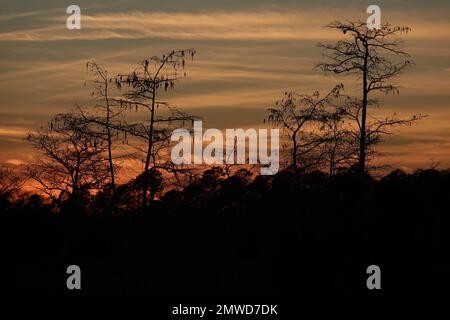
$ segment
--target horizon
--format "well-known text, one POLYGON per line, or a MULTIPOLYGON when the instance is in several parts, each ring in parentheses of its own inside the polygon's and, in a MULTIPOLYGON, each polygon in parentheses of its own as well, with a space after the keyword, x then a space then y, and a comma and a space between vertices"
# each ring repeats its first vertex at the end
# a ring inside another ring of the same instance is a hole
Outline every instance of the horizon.
MULTIPOLYGON (((244 4, 234 0, 223 4, 213 1, 195 1, 187 5, 180 1, 165 3, 138 1, 100 1, 93 5, 86 1, 79 1, 82 12, 82 30, 65 30, 66 6, 53 1, 43 1, 38 3, 26 2, 2 4, 0 18, 0 69, 2 104, 0 126, 0 163, 12 165, 28 164, 33 158, 35 153, 25 140, 26 133, 46 125, 53 115, 73 109, 75 104, 89 102, 89 92, 82 84, 88 79, 85 68, 86 61, 95 61, 106 68, 111 75, 132 70, 138 62, 149 56, 162 54, 168 50, 194 47, 197 52, 195 61, 187 66, 187 76, 168 97, 169 101, 183 110, 203 117, 207 128, 262 128, 268 110, 287 91, 311 94, 317 90, 324 93, 337 83, 344 83, 346 92, 353 93, 357 88, 352 78, 328 76, 312 68, 323 60, 320 50, 315 45, 319 42, 329 43, 341 36, 337 33, 323 27, 334 20, 366 20, 366 5, 354 0, 344 5, 336 1, 323 1, 313 4, 300 4, 296 1, 249 1, 244 4)), ((380 114, 387 115, 395 113, 401 116, 417 113, 428 114, 427 118, 412 126, 401 129, 379 146, 380 156, 377 162, 409 172, 438 164, 442 168, 450 167, 450 125, 449 95, 446 85, 450 79, 450 36, 445 31, 450 23, 448 5, 445 1, 431 1, 424 5, 419 1, 402 1, 395 4, 381 1, 382 22, 411 26, 412 32, 405 36, 405 48, 415 63, 413 70, 401 75, 398 81, 401 86, 400 95, 376 96, 381 98, 380 114)))

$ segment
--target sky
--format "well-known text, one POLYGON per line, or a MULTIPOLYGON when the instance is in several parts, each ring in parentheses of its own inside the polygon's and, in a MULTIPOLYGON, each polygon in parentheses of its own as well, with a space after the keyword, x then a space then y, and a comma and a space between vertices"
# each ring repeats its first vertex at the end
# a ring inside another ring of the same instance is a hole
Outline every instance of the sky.
POLYGON ((357 88, 354 78, 325 75, 313 67, 324 60, 317 42, 331 43, 341 38, 340 34, 326 29, 324 25, 335 20, 367 20, 367 5, 376 4, 381 8, 382 21, 402 26, 410 26, 413 30, 405 38, 405 50, 410 53, 415 63, 414 69, 399 78, 400 95, 380 96, 381 105, 377 114, 406 116, 419 113, 429 115, 426 119, 389 137, 379 149, 382 163, 410 171, 438 164, 443 168, 450 167, 450 6, 449 0, 410 1, 298 1, 239 0, 169 1, 137 0, 79 1, 74 2, 49 0, 31 1, 10 1, 0 0, 0 162, 14 165, 35 161, 35 154, 25 140, 26 133, 48 122, 53 115, 72 109, 76 103, 86 102, 89 94, 83 84, 88 77, 85 66, 87 61, 95 61, 106 68, 112 74, 129 72, 140 60, 175 49, 196 48, 196 59, 187 66, 187 76, 166 99, 186 111, 204 117, 204 127, 225 128, 254 127, 261 126, 269 108, 289 90, 300 93, 327 92, 337 83, 344 83, 347 92, 354 92, 357 88), (81 30, 66 30, 66 7, 76 3, 81 9, 81 30))

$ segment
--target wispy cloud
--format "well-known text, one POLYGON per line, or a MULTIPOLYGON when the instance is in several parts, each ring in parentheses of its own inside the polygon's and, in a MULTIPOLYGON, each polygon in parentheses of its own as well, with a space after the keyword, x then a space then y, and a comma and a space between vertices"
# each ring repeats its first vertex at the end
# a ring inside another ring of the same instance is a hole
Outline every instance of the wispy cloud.
POLYGON ((18 166, 22 165, 26 163, 24 160, 20 159, 7 159, 5 162, 5 163, 13 165, 18 166))
POLYGON ((0 127, 0 136, 13 137, 25 137, 26 133, 27 133, 28 129, 19 127, 0 127))
POLYGON ((27 18, 42 15, 47 13, 49 12, 43 11, 33 11, 29 12, 23 12, 11 14, 6 14, 0 15, 0 21, 4 21, 13 20, 21 18, 27 18))
POLYGON ((313 27, 308 22, 307 16, 299 12, 282 13, 263 11, 250 13, 240 12, 194 13, 171 13, 159 12, 149 13, 137 12, 91 15, 82 15, 82 29, 78 31, 69 31, 65 29, 65 25, 61 22, 61 17, 56 18, 52 17, 48 19, 48 25, 44 27, 3 33, 0 34, 0 41, 50 41, 75 39, 82 40, 95 40, 116 38, 121 39, 163 38, 171 39, 224 40, 296 40, 308 38, 317 38, 322 31, 317 26, 313 27))
MULTIPOLYGON (((55 17, 50 15, 45 17, 46 25, 38 28, 0 33, 0 41, 47 41, 70 40, 136 39, 151 38, 198 40, 284 40, 322 39, 335 38, 336 34, 328 31, 323 28, 330 20, 329 16, 322 13, 327 9, 317 10, 266 11, 264 10, 248 12, 242 11, 202 12, 195 13, 181 12, 172 13, 164 12, 139 12, 117 13, 90 15, 82 15, 82 30, 68 31, 61 16, 55 17)), ((414 30, 413 37, 429 36, 436 37, 448 37, 448 23, 444 21, 437 21, 433 24, 426 24, 420 25, 420 19, 414 30)), ((339 10, 336 15, 346 19, 351 16, 366 18, 361 13, 339 10)), ((9 16, 0 16, 0 20, 10 18, 9 16)), ((39 13, 28 13, 28 15, 35 15, 39 13)))

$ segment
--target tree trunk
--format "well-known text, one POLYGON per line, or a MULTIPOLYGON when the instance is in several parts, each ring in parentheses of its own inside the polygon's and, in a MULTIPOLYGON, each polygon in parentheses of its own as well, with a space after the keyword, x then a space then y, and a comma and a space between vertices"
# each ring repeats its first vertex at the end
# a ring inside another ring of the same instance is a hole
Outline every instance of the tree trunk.
POLYGON ((142 184, 142 207, 144 210, 147 206, 147 195, 149 184, 149 167, 152 153, 153 143, 153 139, 154 117, 155 106, 156 92, 156 86, 154 83, 153 87, 152 102, 151 108, 150 125, 149 136, 148 149, 146 159, 142 184))
POLYGON ((292 160, 292 164, 294 169, 296 180, 297 185, 301 184, 300 183, 300 174, 297 162, 298 161, 297 156, 297 143, 296 136, 297 132, 296 130, 293 134, 292 138, 293 140, 293 147, 292 160))
POLYGON ((362 105, 361 123, 360 136, 360 142, 359 140, 360 147, 358 167, 358 170, 361 175, 364 175, 366 168, 366 128, 367 106, 367 97, 368 93, 367 82, 367 67, 368 53, 369 55, 368 49, 367 42, 365 42, 365 53, 363 71, 363 82, 362 105))
POLYGON ((106 123, 107 136, 108 150, 108 156, 109 166, 111 178, 112 191, 113 197, 115 193, 115 177, 113 164, 112 153, 112 144, 111 131, 109 126, 110 120, 110 109, 108 97, 108 85, 106 80, 105 82, 105 97, 107 110, 106 123))

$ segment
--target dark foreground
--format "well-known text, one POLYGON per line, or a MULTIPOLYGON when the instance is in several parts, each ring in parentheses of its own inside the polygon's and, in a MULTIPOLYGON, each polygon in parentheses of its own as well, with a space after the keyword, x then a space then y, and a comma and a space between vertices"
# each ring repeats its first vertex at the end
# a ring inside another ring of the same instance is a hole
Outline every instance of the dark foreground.
POLYGON ((214 171, 182 192, 170 192, 144 212, 132 209, 126 204, 140 197, 122 197, 115 208, 108 206, 106 199, 65 200, 58 204, 59 210, 35 196, 13 203, 3 198, 0 220, 1 284, 1 298, 75 299, 133 298, 176 301, 182 299, 209 301, 224 299, 281 300, 326 298, 333 299, 450 298, 450 244, 450 171, 423 170, 409 176, 397 171, 377 181, 347 173, 330 179, 318 173, 303 176, 299 187, 291 174, 283 172, 272 178, 259 177, 250 183, 242 175, 220 180, 214 171), (66 286, 66 268, 70 265, 80 265, 82 289, 70 291, 66 286), (381 269, 381 290, 367 290, 368 265, 378 265, 381 269))

